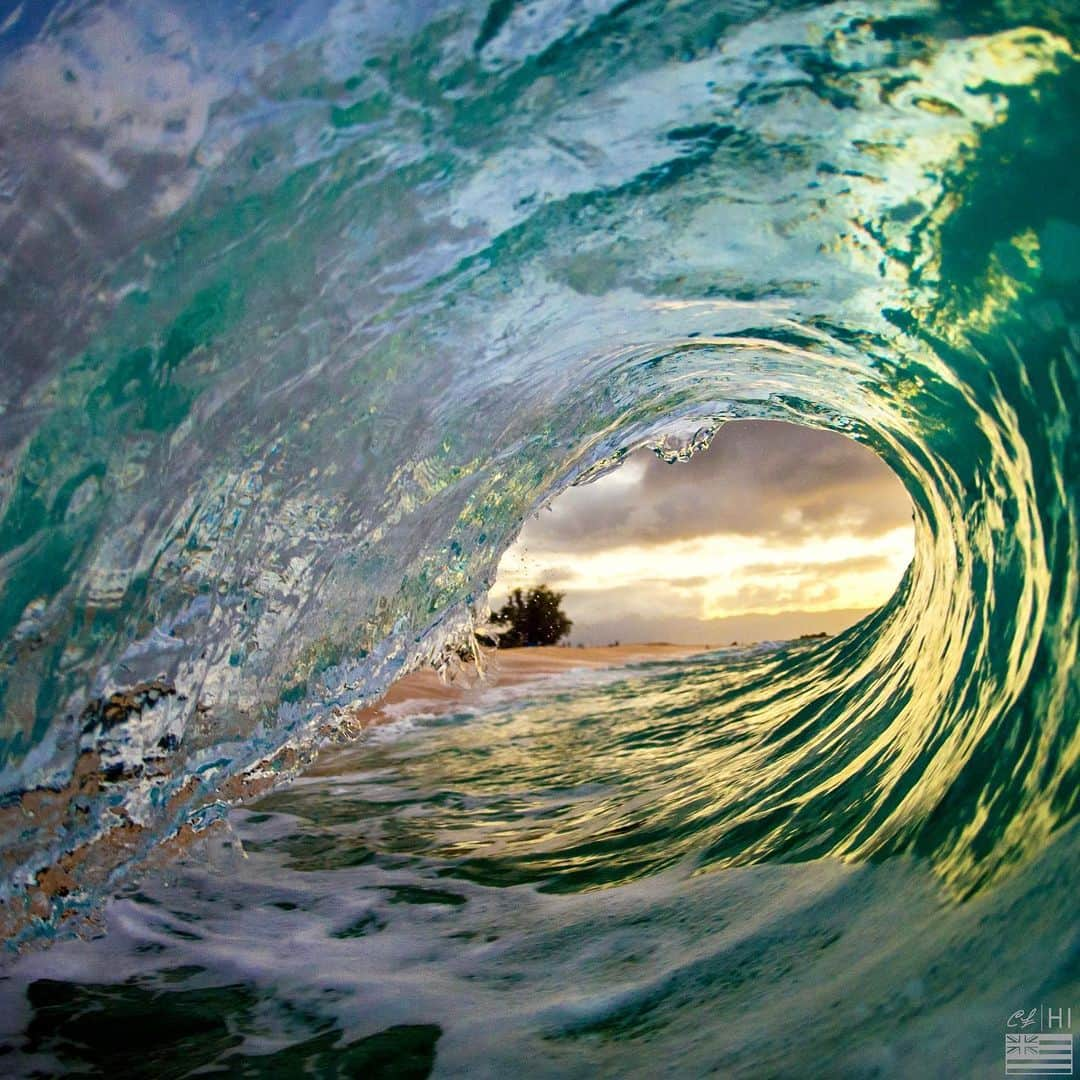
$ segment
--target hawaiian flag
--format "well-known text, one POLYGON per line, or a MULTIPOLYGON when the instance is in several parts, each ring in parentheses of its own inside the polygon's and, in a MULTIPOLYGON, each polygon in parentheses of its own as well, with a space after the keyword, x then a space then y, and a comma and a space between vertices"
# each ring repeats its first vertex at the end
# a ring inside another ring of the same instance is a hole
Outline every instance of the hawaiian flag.
POLYGON ((1006 1074, 1071 1076, 1073 1072, 1073 1043, 1071 1034, 1005 1034, 1006 1074))

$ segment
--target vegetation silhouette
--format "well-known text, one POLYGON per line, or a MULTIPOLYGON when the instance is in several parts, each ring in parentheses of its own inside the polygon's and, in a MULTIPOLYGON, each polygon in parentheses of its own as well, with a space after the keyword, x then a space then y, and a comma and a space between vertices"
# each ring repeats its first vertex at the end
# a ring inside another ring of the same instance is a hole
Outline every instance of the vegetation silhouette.
POLYGON ((492 622, 501 627, 506 627, 498 635, 499 648, 509 648, 555 644, 569 633, 573 624, 561 609, 560 604, 565 594, 556 592, 545 585, 539 585, 524 593, 520 588, 513 590, 507 601, 500 610, 492 615, 492 622))

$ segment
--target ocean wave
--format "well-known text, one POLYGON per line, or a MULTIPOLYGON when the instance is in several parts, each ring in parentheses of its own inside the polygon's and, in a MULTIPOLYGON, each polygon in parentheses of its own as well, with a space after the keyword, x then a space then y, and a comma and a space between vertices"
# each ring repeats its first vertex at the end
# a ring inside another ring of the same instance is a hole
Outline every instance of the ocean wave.
POLYGON ((969 895, 1036 853, 1077 813, 1077 785, 1078 399, 1077 13, 1072 5, 832 4, 528 4, 391 6, 322 1, 238 8, 119 2, 45 6, 0 31, 0 210, 3 361, 0 376, 0 685, 5 926, 14 940, 33 936, 91 908, 131 867, 201 812, 300 765, 346 707, 377 698, 395 677, 465 639, 483 612, 497 562, 531 511, 646 445, 673 459, 705 446, 719 425, 744 418, 780 419, 841 432, 875 449, 903 482, 915 506, 916 558, 891 602, 835 641, 761 654, 708 699, 709 716, 749 735, 730 768, 745 780, 740 809, 713 855, 726 864, 836 856, 859 861, 908 851, 929 858, 956 894, 969 895))

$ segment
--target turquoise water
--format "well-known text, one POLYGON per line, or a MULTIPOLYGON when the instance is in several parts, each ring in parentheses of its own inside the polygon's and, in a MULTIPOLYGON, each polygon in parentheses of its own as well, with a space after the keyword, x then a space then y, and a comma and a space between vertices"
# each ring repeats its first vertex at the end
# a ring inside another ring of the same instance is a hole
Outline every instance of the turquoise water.
POLYGON ((0 31, 0 791, 3 927, 15 945, 92 929, 108 896, 103 943, 59 943, 5 983, 10 1043, 20 1055, 106 1053, 76 1018, 101 1012, 122 1026, 191 1007, 190 1037, 226 1069, 296 1068, 294 1058, 225 1064, 235 1054, 321 1054, 316 1069, 467 1068, 630 1073, 669 1060, 691 1071, 755 1075, 742 1011, 765 1010, 765 1075, 982 1074, 997 1061, 1004 1015, 1075 992, 1075 840, 1078 776, 1078 383, 1080 7, 1059 3, 587 3, 214 5, 191 2, 6 5, 0 31), (643 445, 682 459, 736 418, 781 419, 841 432, 875 449, 903 482, 915 506, 916 557, 890 604, 828 644, 713 658, 435 723, 388 743, 360 744, 340 776, 309 777, 232 819, 251 856, 225 875, 192 867, 178 883, 135 885, 160 841, 219 820, 240 776, 291 776, 348 712, 415 664, 452 659, 483 615, 496 564, 529 513, 643 445), (383 930, 335 938, 368 909, 383 930), (292 961, 276 943, 290 933, 309 950, 292 961))

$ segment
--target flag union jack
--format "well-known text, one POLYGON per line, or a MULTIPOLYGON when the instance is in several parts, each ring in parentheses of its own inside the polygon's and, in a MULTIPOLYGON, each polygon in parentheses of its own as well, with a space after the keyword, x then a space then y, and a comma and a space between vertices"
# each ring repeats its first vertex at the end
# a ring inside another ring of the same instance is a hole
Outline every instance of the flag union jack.
POLYGON ((1038 1034, 1017 1034, 1015 1035, 1006 1035, 1006 1055, 1019 1057, 1032 1056, 1038 1056, 1039 1050, 1040 1038, 1038 1034))
POLYGON ((1005 1057, 1039 1057, 1039 1037, 1035 1035, 1006 1035, 1005 1040, 1005 1057))

